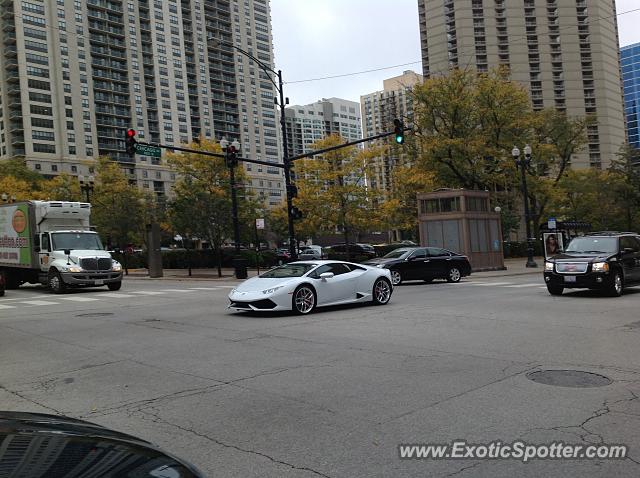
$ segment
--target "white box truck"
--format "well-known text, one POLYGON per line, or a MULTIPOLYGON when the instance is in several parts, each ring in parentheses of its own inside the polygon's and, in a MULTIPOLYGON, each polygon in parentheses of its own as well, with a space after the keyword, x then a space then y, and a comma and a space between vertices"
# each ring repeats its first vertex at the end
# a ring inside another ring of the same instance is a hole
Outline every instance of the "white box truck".
POLYGON ((24 283, 41 284, 48 286, 54 293, 63 293, 66 289, 74 287, 106 285, 110 290, 120 290, 122 279, 122 267, 104 248, 97 233, 91 229, 89 221, 91 208, 90 203, 51 201, 29 201, 25 202, 0 205, 0 271, 4 276, 7 289, 15 289, 24 283))

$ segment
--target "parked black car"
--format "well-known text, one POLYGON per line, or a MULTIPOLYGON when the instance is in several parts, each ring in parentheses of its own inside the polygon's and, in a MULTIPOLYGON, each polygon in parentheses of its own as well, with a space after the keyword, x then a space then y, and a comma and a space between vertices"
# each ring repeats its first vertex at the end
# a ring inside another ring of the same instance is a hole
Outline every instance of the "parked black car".
POLYGON ((0 297, 4 296, 5 294, 5 289, 6 285, 4 275, 1 270, 0 272, 0 297))
POLYGON ((428 283, 437 278, 445 279, 450 282, 459 282, 461 278, 471 274, 471 266, 466 256, 445 249, 434 247, 407 247, 393 250, 381 258, 369 260, 364 264, 390 268, 393 285, 397 285, 406 280, 423 280, 428 283))
POLYGON ((624 287, 640 284, 640 238, 636 233, 601 232, 573 238, 563 253, 554 256, 545 261, 544 278, 550 295, 561 295, 565 288, 579 288, 600 289, 612 296, 619 296, 623 294, 624 287))
MULTIPOLYGON (((365 244, 353 243, 349 243, 348 251, 351 255, 356 256, 364 256, 374 258, 376 255, 375 249, 371 245, 365 244)), ((347 254, 347 248, 345 243, 341 243, 330 246, 330 252, 342 254, 347 254)))
POLYGON ((166 453, 148 442, 134 436, 115 431, 96 424, 67 417, 36 413, 0 411, 0 475, 6 477, 52 478, 75 477, 124 477, 151 478, 164 477, 187 478, 204 478, 203 474, 192 465, 166 453))

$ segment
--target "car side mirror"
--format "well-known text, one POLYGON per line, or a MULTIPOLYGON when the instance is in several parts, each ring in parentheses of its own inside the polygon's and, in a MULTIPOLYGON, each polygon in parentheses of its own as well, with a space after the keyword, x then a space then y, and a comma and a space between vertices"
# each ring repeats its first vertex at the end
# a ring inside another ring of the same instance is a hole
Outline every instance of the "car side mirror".
POLYGON ((63 249, 64 255, 69 256, 71 252, 71 250, 69 249, 65 249, 64 250, 63 249))
POLYGON ((321 273, 319 277, 324 280, 329 279, 334 277, 334 273, 332 272, 323 272, 325 273, 321 273))

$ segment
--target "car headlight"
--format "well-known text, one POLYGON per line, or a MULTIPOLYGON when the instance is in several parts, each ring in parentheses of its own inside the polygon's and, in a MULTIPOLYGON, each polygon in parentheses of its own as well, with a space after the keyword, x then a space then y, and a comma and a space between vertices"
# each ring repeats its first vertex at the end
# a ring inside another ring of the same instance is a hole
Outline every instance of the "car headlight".
POLYGON ((276 287, 275 287, 263 290, 262 293, 266 295, 269 294, 271 294, 285 286, 278 286, 276 287))
POLYGON ((73 273, 78 273, 83 272, 83 269, 81 267, 77 266, 67 266, 69 267, 63 268, 63 271, 65 271, 73 273))
POLYGON ((119 272, 122 270, 122 267, 120 263, 116 261, 113 261, 112 264, 112 271, 119 272))
POLYGON ((609 270, 609 264, 606 262, 597 262, 592 264, 592 271, 595 272, 608 272, 609 270))
POLYGON ((545 264, 545 271, 553 271, 554 267, 554 264, 555 263, 546 261, 545 264))

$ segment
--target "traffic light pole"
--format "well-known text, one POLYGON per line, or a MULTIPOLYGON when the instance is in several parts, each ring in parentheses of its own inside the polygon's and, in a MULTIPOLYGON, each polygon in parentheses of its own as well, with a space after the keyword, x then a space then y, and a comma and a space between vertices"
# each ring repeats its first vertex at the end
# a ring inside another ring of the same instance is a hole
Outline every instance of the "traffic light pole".
POLYGON ((294 219, 292 211, 292 207, 293 193, 291 181, 291 160, 289 159, 286 127, 285 104, 283 88, 282 72, 279 69, 277 73, 278 77, 280 110, 280 120, 282 133, 283 149, 283 165, 285 181, 287 212, 289 241, 289 253, 292 260, 297 260, 297 248, 294 225, 294 219))

